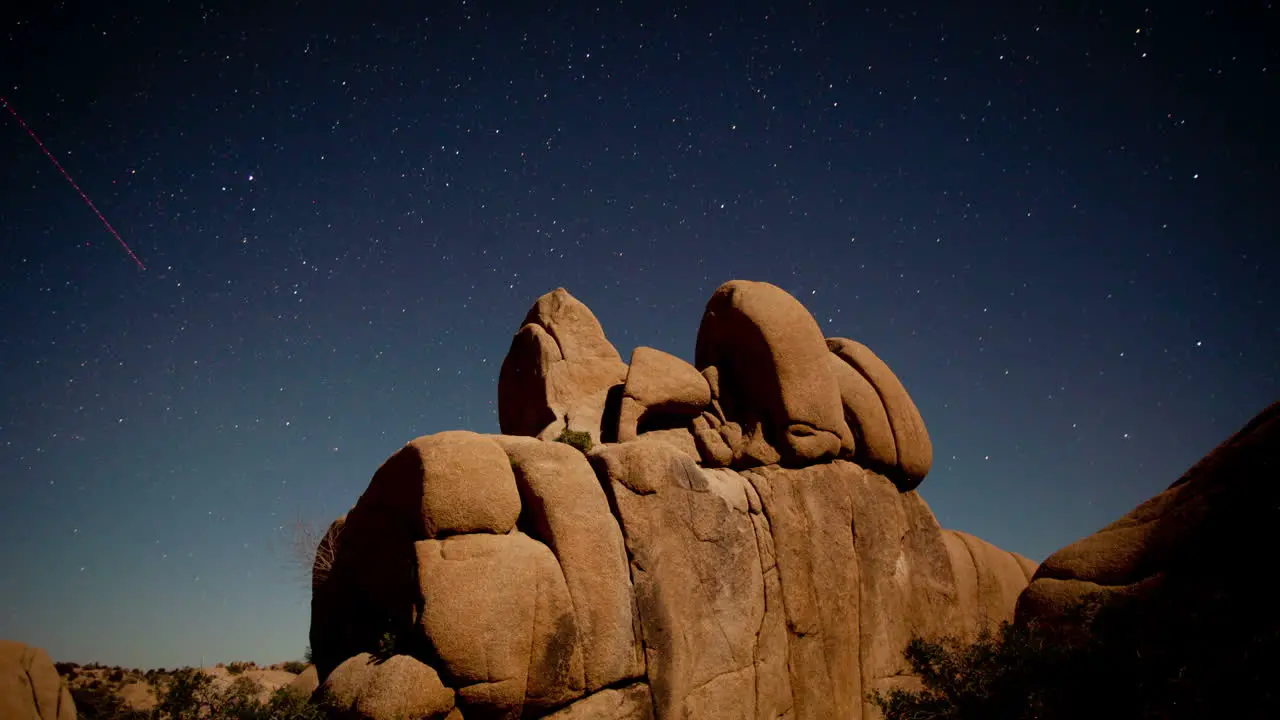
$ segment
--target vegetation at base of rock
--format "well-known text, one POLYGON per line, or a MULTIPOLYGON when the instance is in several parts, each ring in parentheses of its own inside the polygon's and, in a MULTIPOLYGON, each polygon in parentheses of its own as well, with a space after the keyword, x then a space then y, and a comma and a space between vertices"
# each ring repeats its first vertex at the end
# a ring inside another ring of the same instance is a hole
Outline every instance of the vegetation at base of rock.
POLYGON ((913 638, 903 655, 922 682, 920 690, 895 690, 870 696, 888 720, 1063 720, 1086 717, 1124 718, 1128 720, 1221 717, 1280 717, 1280 691, 1272 683, 1280 654, 1280 635, 1274 627, 1247 630, 1222 607, 1188 608, 1171 602, 1153 609, 1150 600, 1142 606, 1142 617, 1135 615, 1133 606, 1092 596, 1074 608, 1070 616, 1054 624, 1002 624, 996 633, 985 633, 969 645, 950 639, 935 641, 913 638))
POLYGON ((132 709, 107 685, 72 689, 79 720, 326 720, 324 709, 296 691, 286 687, 278 689, 265 702, 258 700, 262 685, 249 677, 240 675, 225 689, 218 689, 210 675, 195 668, 184 668, 173 672, 161 691, 157 707, 148 711, 132 709))
POLYGON ((301 660, 296 660, 292 661, 287 661, 279 665, 281 670, 297 675, 305 671, 308 663, 301 660))
POLYGON ((388 630, 382 634, 378 641, 376 649, 372 654, 377 658, 386 659, 396 654, 399 643, 398 635, 394 631, 388 630))
POLYGON ((590 450, 593 444, 589 433, 584 431, 575 431, 565 428, 556 439, 556 442, 564 443, 573 447, 585 454, 590 450))

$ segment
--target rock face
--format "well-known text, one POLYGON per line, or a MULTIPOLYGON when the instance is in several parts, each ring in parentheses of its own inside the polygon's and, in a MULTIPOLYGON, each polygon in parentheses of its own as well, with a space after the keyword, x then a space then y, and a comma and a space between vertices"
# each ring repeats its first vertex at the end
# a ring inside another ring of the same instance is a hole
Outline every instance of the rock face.
POLYGON ((606 338, 603 329, 590 309, 561 288, 539 298, 526 316, 501 367, 499 378, 499 423, 503 434, 535 436, 550 432, 552 438, 564 428, 591 433, 594 442, 599 442, 600 427, 608 390, 626 378, 627 367, 616 349, 606 338))
POLYGON ((0 640, 0 718, 19 720, 76 720, 77 714, 69 690, 56 670, 52 661, 44 650, 13 641, 0 640))
POLYGON ((451 431, 413 440, 384 463, 350 512, 331 528, 333 554, 317 558, 312 604, 311 644, 322 693, 355 717, 508 718, 874 718, 869 693, 912 681, 901 653, 911 636, 968 635, 1009 618, 1035 564, 966 534, 943 530, 915 488, 928 472, 933 452, 922 418, 899 379, 868 348, 850 340, 824 337, 806 309, 786 292, 766 283, 733 281, 716 290, 704 313, 693 364, 653 348, 637 348, 625 365, 590 311, 561 288, 539 299, 516 335, 498 381, 501 436, 451 431), (587 452, 553 440, 565 429, 588 433, 594 444, 587 452))
POLYGON ((1077 622, 1072 611, 1088 597, 1153 632, 1168 632, 1168 623, 1201 623, 1206 616, 1239 624, 1238 634, 1244 638, 1277 631, 1270 597, 1250 579, 1266 562, 1280 514, 1280 405, 1276 402, 1188 470, 1168 488, 1098 532, 1060 550, 1045 560, 1017 601, 1017 615, 1020 622, 1077 622))

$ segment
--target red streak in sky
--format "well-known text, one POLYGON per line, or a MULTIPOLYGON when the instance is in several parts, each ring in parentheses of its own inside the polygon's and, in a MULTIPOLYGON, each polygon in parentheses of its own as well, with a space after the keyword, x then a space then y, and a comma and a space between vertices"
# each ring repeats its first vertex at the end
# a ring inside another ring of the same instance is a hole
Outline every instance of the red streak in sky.
POLYGON ((120 244, 128 254, 141 269, 146 270, 145 266, 119 234, 111 225, 90 199, 82 190, 35 133, 25 122, 3 96, 0 96, 0 101, 26 131, 39 147, 76 191, 87 205, 97 216, 110 233, 120 244))

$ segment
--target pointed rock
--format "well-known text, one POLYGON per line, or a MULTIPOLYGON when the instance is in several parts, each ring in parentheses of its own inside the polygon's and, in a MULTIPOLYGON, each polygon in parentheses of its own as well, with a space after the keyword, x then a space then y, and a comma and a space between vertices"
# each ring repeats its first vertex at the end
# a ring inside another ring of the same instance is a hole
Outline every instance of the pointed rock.
MULTIPOLYGON (((500 427, 504 435, 538 436, 548 425, 563 419, 581 402, 593 402, 603 406, 605 391, 624 380, 627 369, 592 312, 562 287, 539 298, 527 314, 500 369, 498 393, 500 427)), ((594 441, 600 441, 596 427, 594 441)))

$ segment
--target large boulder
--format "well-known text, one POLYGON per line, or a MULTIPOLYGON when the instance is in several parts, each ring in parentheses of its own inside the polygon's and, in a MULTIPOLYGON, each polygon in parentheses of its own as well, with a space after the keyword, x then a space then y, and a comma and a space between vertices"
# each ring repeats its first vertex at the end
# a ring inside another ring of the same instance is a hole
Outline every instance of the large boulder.
POLYGON ((403 720, 408 717, 417 720, 438 720, 447 717, 455 706, 455 692, 444 686, 435 670, 410 656, 399 655, 378 659, 366 652, 347 659, 330 674, 318 691, 321 703, 335 709, 340 716, 352 720, 403 720))
POLYGON ((835 458, 844 449, 852 449, 853 439, 843 413, 838 385, 830 370, 825 339, 812 315, 792 296, 768 282, 732 281, 721 286, 709 300, 699 328, 694 361, 698 368, 717 367, 719 379, 719 394, 726 418, 748 427, 758 423, 764 440, 780 453, 781 461, 793 466, 835 458))
POLYGON ((385 634, 401 632, 416 623, 417 559, 413 542, 466 533, 506 534, 514 528, 522 505, 508 454, 493 439, 467 431, 451 431, 414 439, 382 464, 351 511, 329 531, 337 541, 321 547, 313 575, 311 647, 320 679, 353 654, 368 649, 385 634), (321 574, 323 554, 331 555, 328 569, 321 574), (317 634, 317 623, 331 629, 317 634))
POLYGON ((583 638, 591 639, 582 646, 584 689, 590 692, 643 674, 643 657, 635 625, 636 611, 622 532, 611 511, 606 494, 584 455, 567 445, 499 435, 495 439, 511 457, 524 505, 522 524, 530 535, 540 540, 550 548, 560 566, 573 605, 576 624, 583 638))
POLYGON ((464 715, 473 710, 489 716, 519 717, 527 706, 532 709, 557 707, 584 693, 582 649, 572 602, 558 561, 547 546, 518 532, 507 535, 470 534, 416 542, 421 605, 420 630, 445 676, 457 690, 464 715))
POLYGON ((840 392, 845 402, 846 417, 851 417, 865 440, 885 445, 884 449, 866 453, 868 459, 893 458, 885 466, 886 471, 904 491, 914 489, 928 473, 932 464, 932 445, 920 413, 897 376, 865 345, 843 338, 831 338, 826 341, 832 354, 850 366, 866 382, 860 382, 849 374, 841 372, 840 392), (883 433, 883 423, 887 420, 892 437, 893 451, 888 451, 887 442, 879 438, 883 433), (868 385, 875 391, 874 399, 865 391, 868 385))
POLYGON ((659 717, 752 717, 756 715, 756 644, 765 612, 764 579, 743 478, 732 472, 702 470, 687 456, 664 444, 645 440, 602 447, 592 458, 613 500, 627 545, 644 646, 647 674, 659 717))
POLYGON ((1106 667, 1105 678, 1089 680, 1092 686, 1111 681, 1119 687, 1099 690, 1129 704, 1127 716, 1136 717, 1142 706, 1156 703, 1162 707, 1147 710, 1161 717, 1276 717, 1280 712, 1280 695, 1275 688, 1276 657, 1280 650, 1280 630, 1272 596, 1256 575, 1268 563, 1280 514, 1280 402, 1269 407, 1184 473, 1175 483, 1103 529, 1050 555, 1017 600, 1017 622, 1055 638, 1058 643, 1088 654, 1088 667, 1106 667))
POLYGON ((648 425, 660 428, 676 428, 685 427, 710 406, 711 391, 706 377, 693 366, 670 354, 649 347, 638 347, 633 352, 623 388, 616 435, 617 442, 624 442, 635 439, 648 425))
POLYGON ((538 298, 526 316, 500 369, 498 388, 498 407, 500 428, 505 435, 539 436, 554 425, 557 433, 564 428, 588 432, 599 443, 599 427, 609 388, 623 382, 628 369, 591 310, 561 287, 538 298))
POLYGON ((1257 594, 1245 589, 1245 577, 1263 561, 1280 513, 1280 402, 1270 406, 1196 464, 1169 487, 1101 530, 1052 554, 1040 566, 1018 602, 1018 617, 1043 621, 1066 616, 1089 595, 1104 602, 1112 598, 1155 598, 1178 589, 1187 605, 1209 601, 1208 595, 1228 591, 1242 602, 1257 594))
POLYGON ((0 640, 0 718, 19 720, 75 720, 77 716, 76 709, 67 686, 58 673, 51 659, 44 650, 14 641, 0 640))
POLYGON ((294 679, 289 682, 287 686, 290 691, 302 697, 311 697, 319 687, 318 673, 315 666, 312 664, 306 666, 294 679))

